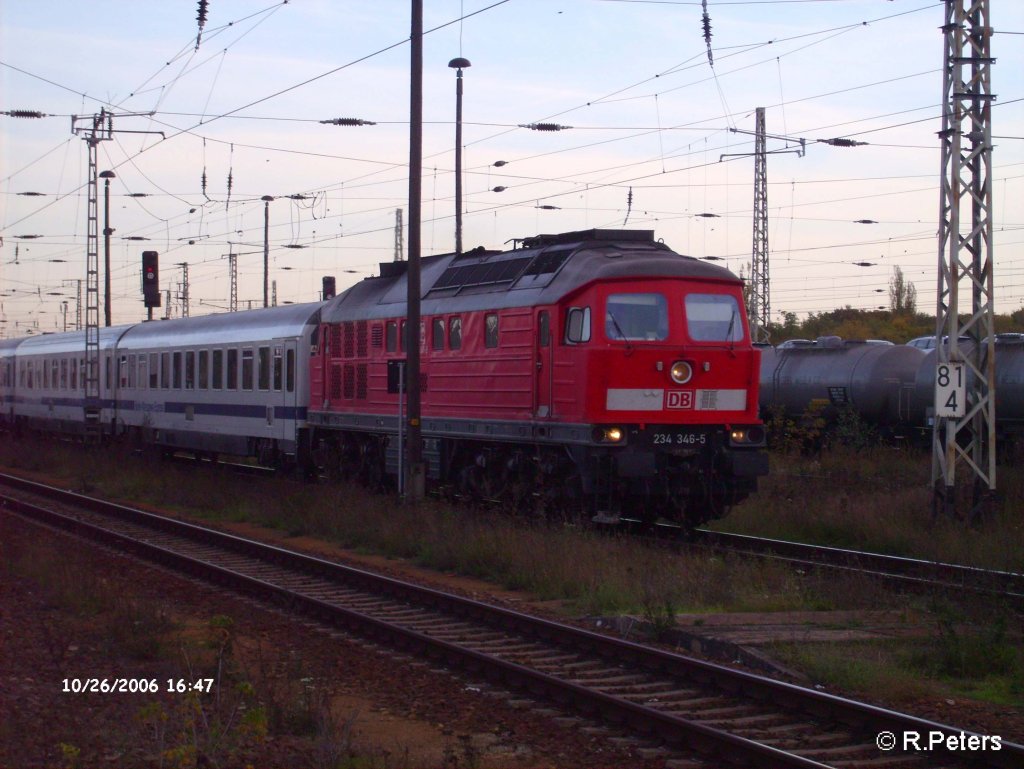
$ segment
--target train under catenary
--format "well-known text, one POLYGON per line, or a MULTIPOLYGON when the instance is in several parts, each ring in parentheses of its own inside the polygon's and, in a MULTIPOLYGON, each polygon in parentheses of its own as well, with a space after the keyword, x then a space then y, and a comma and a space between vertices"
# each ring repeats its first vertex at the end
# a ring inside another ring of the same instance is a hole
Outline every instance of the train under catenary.
MULTIPOLYGON (((612 521, 621 515, 651 521, 662 517, 691 527, 718 517, 752 492, 768 468, 763 426, 758 417, 759 353, 750 342, 740 279, 727 270, 671 251, 648 231, 593 230, 525 238, 508 251, 477 250, 422 258, 421 327, 410 334, 405 324, 406 264, 382 263, 379 276, 368 278, 326 302, 102 329, 100 382, 103 430, 171 450, 240 455, 335 476, 352 476, 374 486, 394 481, 399 469, 399 396, 389 388, 389 372, 405 358, 409 338, 420 347, 423 446, 428 482, 461 496, 505 501, 521 509, 581 513, 612 521)), ((84 333, 75 332, 0 343, 0 391, 4 420, 18 427, 82 433, 84 333)))

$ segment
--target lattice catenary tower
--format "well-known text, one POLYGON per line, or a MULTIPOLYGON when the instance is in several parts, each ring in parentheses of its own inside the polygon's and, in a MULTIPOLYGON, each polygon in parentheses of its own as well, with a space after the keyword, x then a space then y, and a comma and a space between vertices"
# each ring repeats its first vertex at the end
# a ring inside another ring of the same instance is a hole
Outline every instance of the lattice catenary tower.
POLYGON ((933 511, 956 515, 957 500, 971 493, 971 518, 977 518, 992 499, 996 486, 994 302, 993 279, 991 144, 991 68, 989 10, 989 0, 946 0, 944 32, 943 122, 940 137, 943 176, 940 203, 936 329, 936 369, 932 477, 934 494, 933 511), (970 309, 960 307, 960 298, 971 296, 970 309), (957 465, 965 465, 966 472, 958 479, 957 465))

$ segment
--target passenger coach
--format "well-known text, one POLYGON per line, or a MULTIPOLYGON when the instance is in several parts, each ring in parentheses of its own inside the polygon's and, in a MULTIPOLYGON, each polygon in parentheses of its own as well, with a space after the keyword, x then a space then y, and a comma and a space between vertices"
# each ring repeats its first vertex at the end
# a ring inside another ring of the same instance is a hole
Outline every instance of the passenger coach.
POLYGON ((291 463, 296 457, 305 427, 309 393, 306 362, 312 334, 316 331, 321 302, 139 324, 126 331, 116 347, 117 430, 135 433, 141 442, 200 453, 251 456, 268 465, 291 463))

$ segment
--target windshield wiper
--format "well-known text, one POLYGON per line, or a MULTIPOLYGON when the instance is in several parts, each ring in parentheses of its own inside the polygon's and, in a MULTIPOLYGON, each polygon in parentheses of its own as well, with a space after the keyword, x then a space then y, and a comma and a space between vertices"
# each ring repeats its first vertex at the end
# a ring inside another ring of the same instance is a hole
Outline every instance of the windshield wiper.
POLYGON ((625 342, 626 351, 629 352, 632 350, 632 345, 611 310, 607 310, 608 317, 612 322, 616 331, 621 339, 625 342))

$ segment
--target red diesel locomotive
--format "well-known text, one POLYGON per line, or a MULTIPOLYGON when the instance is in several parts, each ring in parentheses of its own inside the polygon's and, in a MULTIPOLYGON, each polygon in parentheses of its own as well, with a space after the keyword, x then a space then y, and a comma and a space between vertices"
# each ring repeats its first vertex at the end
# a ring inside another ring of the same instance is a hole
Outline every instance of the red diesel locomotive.
MULTIPOLYGON (((469 497, 505 501, 527 510, 591 515, 600 520, 664 518, 691 527, 720 516, 756 489, 757 477, 767 473, 764 429, 758 418, 759 352, 751 346, 740 279, 725 269, 674 252, 647 231, 593 230, 525 238, 508 251, 477 250, 422 258, 421 327, 412 336, 421 353, 421 426, 428 483, 469 497)), ((316 462, 330 474, 356 475, 373 486, 398 475, 399 396, 388 389, 388 362, 404 359, 407 341, 405 262, 382 264, 381 276, 366 279, 324 305, 310 363, 309 444, 316 462)))

